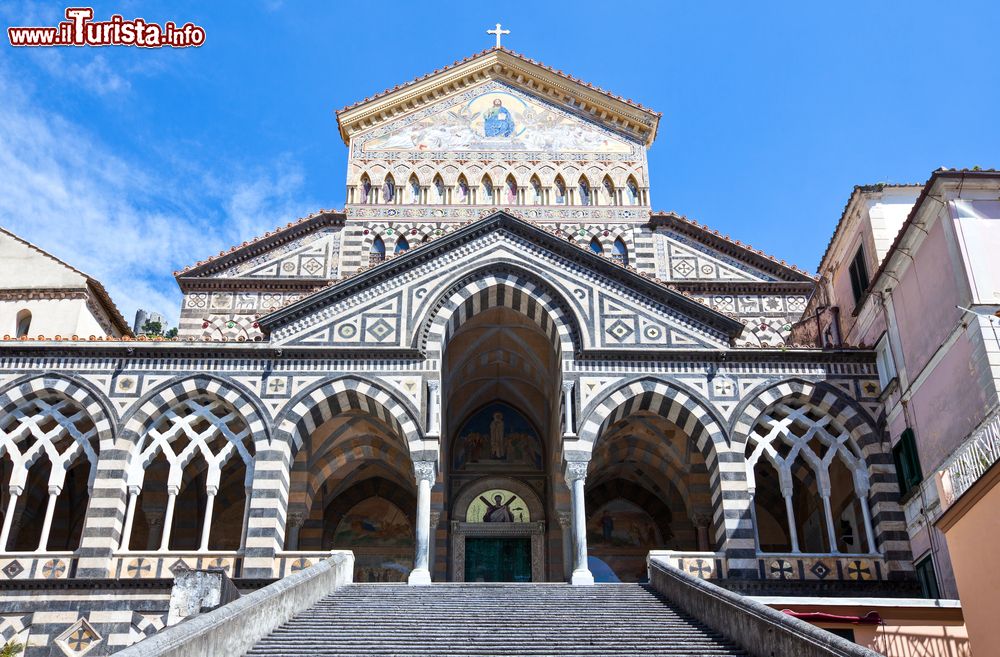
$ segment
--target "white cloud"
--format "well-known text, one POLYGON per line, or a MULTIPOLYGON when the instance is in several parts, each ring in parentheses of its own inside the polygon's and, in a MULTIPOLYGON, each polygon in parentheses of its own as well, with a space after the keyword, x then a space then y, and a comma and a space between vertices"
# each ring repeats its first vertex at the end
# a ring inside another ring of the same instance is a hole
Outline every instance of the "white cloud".
POLYGON ((26 83, 0 65, 0 167, 0 224, 102 281, 129 321, 137 308, 159 311, 175 322, 180 298, 172 272, 310 212, 318 206, 299 198, 303 184, 302 171, 287 158, 272 166, 248 170, 223 161, 214 169, 196 169, 188 163, 177 168, 159 159, 156 168, 122 156, 80 125, 34 99, 26 83))

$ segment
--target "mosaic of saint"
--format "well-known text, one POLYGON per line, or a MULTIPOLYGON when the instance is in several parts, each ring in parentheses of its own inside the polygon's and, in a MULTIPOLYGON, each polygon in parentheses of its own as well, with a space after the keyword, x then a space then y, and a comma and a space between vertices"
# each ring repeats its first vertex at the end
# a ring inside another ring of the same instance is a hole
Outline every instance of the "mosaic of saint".
POLYGON ((393 132, 367 141, 364 146, 365 151, 523 150, 528 151, 605 153, 627 153, 632 150, 629 144, 592 125, 542 104, 507 91, 495 90, 482 92, 467 102, 429 116, 393 132))
POLYGON ((386 499, 373 496, 355 505, 339 522, 333 538, 333 545, 338 548, 354 548, 369 545, 407 547, 412 545, 412 533, 410 521, 400 509, 386 499))
POLYGON ((372 497, 357 504, 340 520, 334 534, 333 543, 334 548, 353 550, 355 555, 355 567, 354 582, 404 582, 412 568, 413 535, 411 522, 399 508, 384 498, 372 497))
POLYGON ((588 522, 588 544, 595 546, 608 546, 633 548, 646 548, 661 544, 660 533, 651 517, 639 507, 625 500, 617 499, 606 504, 596 513, 590 515, 588 522))
POLYGON ((506 523, 513 522, 530 522, 530 514, 527 506, 521 498, 513 492, 503 489, 492 489, 482 493, 469 505, 466 516, 466 522, 506 523))
POLYGON ((511 469, 534 470, 543 470, 543 454, 537 432, 524 416, 510 406, 500 403, 494 403, 486 406, 472 416, 460 430, 453 444, 453 466, 455 470, 487 470, 494 469, 507 471, 511 469))

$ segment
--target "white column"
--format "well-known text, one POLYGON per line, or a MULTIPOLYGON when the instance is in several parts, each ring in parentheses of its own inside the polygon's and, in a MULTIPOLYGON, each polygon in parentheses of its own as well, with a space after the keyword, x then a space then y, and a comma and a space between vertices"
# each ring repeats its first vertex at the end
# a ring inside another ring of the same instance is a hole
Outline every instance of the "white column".
POLYGON ((50 533, 56 502, 61 489, 61 486, 49 486, 48 490, 49 494, 48 501, 43 522, 41 534, 37 551, 42 552, 47 551, 47 545, 50 533))
POLYGON ((435 461, 418 461, 413 464, 417 483, 417 499, 414 567, 409 576, 408 581, 409 585, 431 585, 431 578, 429 568, 429 553, 431 490, 435 480, 436 472, 435 461))
POLYGON ((134 522, 134 518, 138 501, 138 497, 141 491, 141 487, 137 486, 128 486, 128 495, 126 516, 119 547, 120 551, 125 551, 129 550, 129 545, 134 522))
POLYGON ((867 494, 866 494, 859 497, 860 504, 862 511, 869 552, 871 554, 877 554, 877 549, 872 521, 868 503, 867 494))
POLYGON ((570 488, 573 519, 572 525, 574 549, 573 558, 573 572, 571 578, 571 585, 594 585, 593 575, 589 570, 587 558, 586 517, 584 491, 584 486, 589 462, 581 461, 566 462, 564 476, 570 488))
POLYGON ((9 486, 10 497, 4 519, 2 530, 0 533, 0 552, 6 552, 8 549, 8 544, 10 532, 16 509, 18 499, 23 491, 23 487, 14 485, 9 486))
POLYGON ((303 515, 299 513, 292 513, 287 516, 286 524, 288 535, 286 543, 289 551, 295 551, 299 549, 300 531, 305 519, 303 515))
POLYGON ((438 436, 440 432, 440 429, 438 400, 439 380, 430 380, 427 382, 428 390, 428 412, 427 431, 428 435, 438 436))
POLYGON ((214 508, 215 499, 219 487, 210 485, 206 487, 207 496, 205 513, 199 550, 202 551, 209 551, 209 541, 214 508))
POLYGON ((827 491, 822 491, 821 493, 827 528, 830 549, 830 553, 835 554, 839 553, 837 544, 836 533, 830 500, 830 493, 827 491))
POLYGON ((572 544, 572 525, 573 521, 571 512, 558 511, 558 519, 561 530, 561 537, 563 549, 562 552, 564 577, 567 581, 571 578, 572 572, 573 549, 572 544))
POLYGON ((755 550, 759 553, 761 551, 759 531, 755 500, 755 488, 748 489, 749 501, 749 506, 753 530, 755 550))
POLYGON ((248 486, 245 489, 245 502, 243 516, 242 520, 241 535, 239 550, 241 552, 245 551, 247 537, 250 512, 250 506, 252 491, 252 487, 248 486))
POLYGON ((167 486, 168 496, 167 504, 163 520, 163 525, 159 551, 168 551, 176 499, 179 492, 179 486, 167 486))
POLYGON ((793 506, 792 501, 792 493, 791 489, 782 489, 782 493, 785 503, 787 517, 788 521, 789 533, 791 544, 791 549, 792 553, 799 553, 800 549, 798 539, 793 506))
POLYGON ((563 403, 564 409, 564 436, 575 435, 573 423, 573 392, 574 382, 570 381, 564 380, 562 384, 562 388, 564 399, 563 403))

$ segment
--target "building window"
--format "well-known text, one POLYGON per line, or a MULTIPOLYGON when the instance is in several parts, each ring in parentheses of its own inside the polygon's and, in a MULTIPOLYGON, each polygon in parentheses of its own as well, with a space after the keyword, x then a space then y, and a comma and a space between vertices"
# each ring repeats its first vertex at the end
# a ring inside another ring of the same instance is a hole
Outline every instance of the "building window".
POLYGON ((372 266, 379 264, 385 260, 385 244, 381 237, 376 237, 371 245, 369 257, 369 265, 372 266))
POLYGON ((29 332, 32 316, 30 311, 26 309, 22 309, 16 316, 15 335, 18 338, 27 336, 29 332))
POLYGON ((908 428, 902 432, 899 440, 893 447, 893 456, 901 495, 905 497, 912 489, 920 484, 923 478, 918 457, 913 430, 908 428))
POLYGON ((408 241, 404 237, 400 237, 397 241, 395 246, 394 253, 396 255, 403 253, 410 248, 408 241))
POLYGON ((890 383, 897 375, 890 346, 888 333, 884 334, 875 347, 880 386, 883 391, 890 383))
POLYGON ((869 276, 863 246, 859 246, 858 250, 849 268, 850 275, 855 305, 861 300, 861 298, 869 286, 869 276))
POLYGON ((612 256, 612 260, 623 266, 628 266, 628 253, 627 248, 624 242, 621 238, 617 238, 613 244, 612 256))
POLYGON ((566 204, 567 200, 566 199, 567 192, 566 187, 563 181, 560 177, 557 177, 554 182, 555 194, 555 201, 557 205, 561 205, 566 204))
POLYGON ((603 247, 597 237, 593 237, 591 241, 589 246, 591 251, 596 255, 603 256, 603 247))
POLYGON ((931 599, 939 599, 940 595, 932 558, 930 554, 929 554, 915 563, 915 573, 920 584, 923 598, 931 599))

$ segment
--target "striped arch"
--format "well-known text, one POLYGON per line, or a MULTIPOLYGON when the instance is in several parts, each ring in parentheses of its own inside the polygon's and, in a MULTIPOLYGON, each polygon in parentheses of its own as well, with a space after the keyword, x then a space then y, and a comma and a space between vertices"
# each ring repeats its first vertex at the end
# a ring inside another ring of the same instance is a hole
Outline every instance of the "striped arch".
POLYGON ((339 414, 352 410, 365 411, 385 423, 412 450, 421 450, 422 433, 416 409, 387 389, 371 381, 355 376, 349 376, 330 381, 322 382, 300 393, 287 404, 275 423, 276 429, 275 442, 284 442, 291 456, 301 447, 304 437, 309 435, 325 422, 339 414))
POLYGON ((416 345, 428 359, 440 360, 448 341, 465 322, 482 311, 495 307, 505 307, 520 312, 535 322, 549 338, 553 347, 565 364, 582 345, 579 329, 567 304, 552 287, 534 275, 515 267, 501 265, 473 272, 449 287, 432 306, 415 337, 416 345))
POLYGON ((709 476, 711 500, 713 511, 713 532, 715 543, 724 548, 731 563, 730 572, 737 578, 743 570, 751 577, 755 567, 755 550, 745 477, 745 470, 740 462, 741 456, 732 452, 723 423, 709 403, 694 391, 674 383, 650 378, 641 378, 622 385, 590 403, 580 415, 580 440, 596 445, 608 427, 632 414, 642 411, 654 412, 675 424, 687 434, 704 457, 709 476))
POLYGON ((270 441, 269 427, 263 411, 259 406, 253 394, 238 383, 208 375, 198 375, 190 377, 179 378, 165 383, 143 397, 122 419, 122 437, 128 440, 133 445, 137 444, 144 431, 162 415, 178 404, 188 399, 201 396, 209 396, 227 402, 242 416, 250 432, 257 451, 266 448, 270 441))
POLYGON ((838 425, 848 431, 861 452, 867 466, 870 485, 868 496, 877 547, 884 555, 891 568, 890 578, 905 577, 912 568, 912 558, 904 514, 899 503, 899 490, 892 455, 877 424, 865 410, 841 391, 826 382, 789 379, 767 384, 753 392, 752 396, 735 411, 732 429, 733 451, 743 454, 751 431, 763 414, 777 404, 791 402, 810 406, 828 416, 838 425))
POLYGON ((274 556, 284 545, 291 484, 291 470, 294 459, 306 436, 340 413, 355 410, 366 411, 390 428, 408 448, 409 454, 422 449, 422 435, 416 410, 392 392, 374 382, 355 376, 347 376, 333 380, 323 381, 299 393, 288 403, 275 421, 275 434, 270 449, 258 454, 248 525, 244 576, 250 577, 271 577, 274 556))
POLYGON ((50 373, 39 375, 28 375, 15 380, 0 390, 0 417, 12 412, 18 407, 37 398, 55 395, 73 401, 88 414, 95 427, 101 449, 110 448, 113 444, 114 427, 113 423, 114 415, 105 396, 87 383, 63 374, 50 373))

